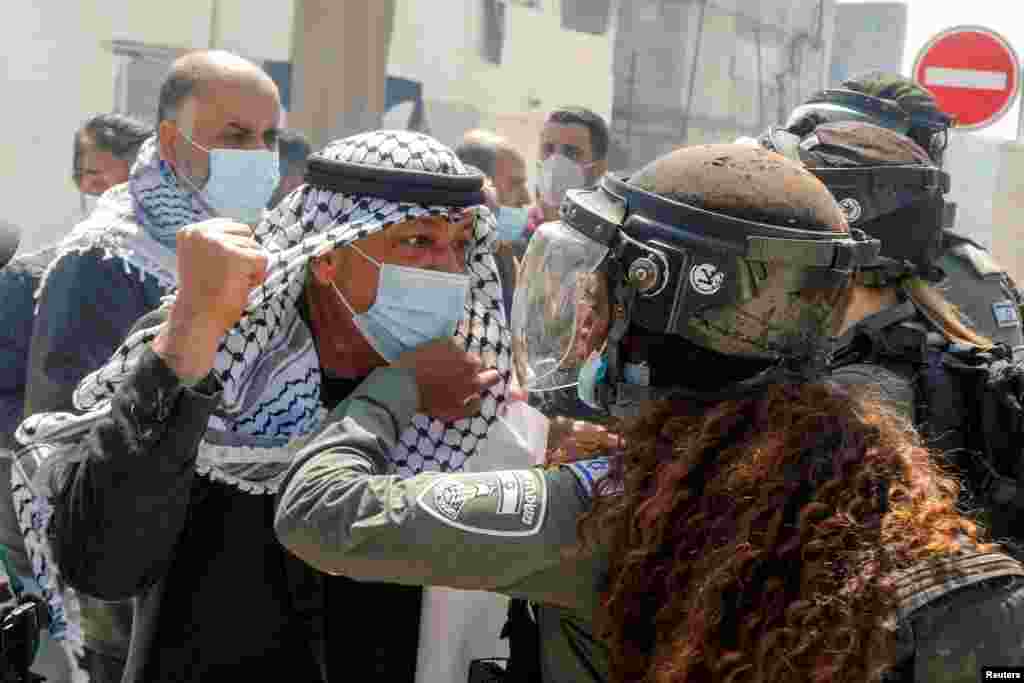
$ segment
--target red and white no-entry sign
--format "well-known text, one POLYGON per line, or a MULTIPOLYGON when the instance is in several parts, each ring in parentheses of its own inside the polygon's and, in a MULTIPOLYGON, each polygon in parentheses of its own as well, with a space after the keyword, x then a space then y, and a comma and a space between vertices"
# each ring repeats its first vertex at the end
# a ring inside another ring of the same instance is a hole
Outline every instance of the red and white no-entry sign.
POLYGON ((1003 37, 991 30, 974 26, 959 26, 942 32, 931 39, 918 54, 913 69, 914 78, 932 93, 943 111, 956 117, 958 128, 979 129, 994 123, 1009 110, 1020 90, 1020 64, 1015 51, 1003 37))

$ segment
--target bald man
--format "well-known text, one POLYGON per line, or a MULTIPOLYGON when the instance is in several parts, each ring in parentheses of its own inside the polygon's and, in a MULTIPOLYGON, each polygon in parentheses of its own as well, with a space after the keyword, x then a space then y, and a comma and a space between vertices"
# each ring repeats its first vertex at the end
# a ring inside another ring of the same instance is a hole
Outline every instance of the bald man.
MULTIPOLYGON (((251 224, 258 221, 278 181, 277 138, 281 107, 277 86, 259 66, 225 51, 192 52, 175 62, 160 91, 157 134, 143 143, 129 181, 104 194, 93 213, 74 229, 62 246, 40 289, 30 352, 25 414, 73 409, 72 393, 79 381, 109 359, 138 318, 155 309, 177 285, 176 234, 184 227, 217 216, 251 224)), ((81 594, 81 626, 85 656, 80 662, 94 682, 119 682, 130 645, 132 604, 109 600, 133 596, 128 592, 99 601, 81 594)), ((142 645, 163 650, 165 659, 180 646, 182 634, 200 626, 180 622, 175 633, 164 632, 167 642, 142 645)), ((29 553, 45 563, 46 555, 38 532, 25 534, 29 553)), ((68 628, 61 610, 54 610, 55 629, 67 640, 77 631, 68 628)), ((159 674, 144 680, 200 680, 183 668, 179 673, 159 674)), ((37 575, 43 585, 56 585, 56 567, 46 566, 37 575)), ((30 527, 27 513, 18 516, 24 531, 30 527)), ((125 681, 140 680, 138 672, 129 670, 125 681)), ((16 504, 29 494, 14 489, 16 504)), ((139 505, 146 505, 145 492, 140 492, 139 505)))
POLYGON ((527 177, 525 160, 507 139, 491 131, 480 129, 473 129, 465 133, 462 140, 455 151, 461 160, 478 168, 491 179, 495 187, 498 205, 510 207, 524 207, 531 201, 527 187, 527 177))
POLYGON ((531 201, 528 190, 525 161, 507 139, 489 130, 474 129, 466 132, 455 151, 460 160, 481 170, 489 181, 488 192, 493 192, 490 209, 495 213, 499 239, 493 254, 497 263, 501 280, 506 318, 510 316, 518 267, 516 259, 525 247, 524 236, 528 223, 528 211, 525 207, 531 201))

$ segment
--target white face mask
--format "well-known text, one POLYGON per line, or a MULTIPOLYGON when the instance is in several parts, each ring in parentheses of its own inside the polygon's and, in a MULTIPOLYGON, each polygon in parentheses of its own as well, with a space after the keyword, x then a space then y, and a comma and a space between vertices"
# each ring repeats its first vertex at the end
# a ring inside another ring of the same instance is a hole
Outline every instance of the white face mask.
MULTIPOLYGON (((553 154, 538 164, 540 197, 544 203, 550 206, 560 206, 566 191, 573 189, 582 189, 586 184, 586 176, 583 165, 577 163, 562 154, 553 154)), ((587 168, 594 164, 587 164, 587 168)))

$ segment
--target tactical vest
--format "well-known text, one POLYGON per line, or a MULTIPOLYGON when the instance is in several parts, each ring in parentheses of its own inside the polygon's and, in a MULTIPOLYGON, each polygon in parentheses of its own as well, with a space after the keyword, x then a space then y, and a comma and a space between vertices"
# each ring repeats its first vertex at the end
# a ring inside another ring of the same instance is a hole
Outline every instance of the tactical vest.
POLYGON ((1024 333, 1021 322, 1022 297, 1009 275, 981 246, 968 238, 946 231, 943 240, 943 252, 937 264, 943 271, 946 277, 939 287, 946 299, 956 306, 961 314, 974 329, 994 342, 1003 343, 1013 349, 1017 358, 1024 354, 1024 333))
POLYGON ((1005 344, 986 350, 949 343, 908 299, 862 320, 838 340, 833 355, 833 370, 859 364, 879 366, 905 378, 915 391, 914 422, 930 448, 944 455, 963 477, 963 501, 969 509, 977 511, 984 524, 990 528, 994 538, 1024 538, 1024 369, 1005 344))
POLYGON ((904 620, 925 606, 956 590, 988 580, 1013 576, 1024 577, 1024 566, 1017 560, 1001 552, 980 553, 974 550, 951 557, 921 563, 896 574, 893 579, 899 605, 896 616, 897 620, 904 620))
MULTIPOLYGON (((984 553, 972 550, 949 557, 922 562, 892 576, 899 606, 889 626, 897 630, 897 662, 883 677, 884 683, 922 683, 933 680, 932 674, 937 670, 944 671, 950 663, 969 666, 974 664, 969 657, 960 656, 950 660, 949 643, 935 638, 917 639, 919 628, 928 629, 928 621, 937 620, 946 622, 960 618, 958 614, 940 607, 940 600, 968 587, 978 587, 977 600, 983 601, 992 595, 982 587, 983 581, 994 591, 1001 590, 1007 581, 1024 581, 1024 565, 1002 552, 984 553), (915 623, 920 617, 925 623, 915 623), (932 608, 936 612, 927 614, 932 608)), ((994 660, 1013 654, 1005 651, 1005 643, 989 654, 994 660)), ((992 643, 983 643, 991 647, 997 647, 992 643)), ((952 675, 950 679, 963 680, 952 675)))
MULTIPOLYGON (((1024 330, 1021 319, 1024 308, 1024 297, 1004 268, 977 242, 946 229, 943 233, 942 251, 936 263, 946 276, 939 287, 946 299, 956 307, 969 326, 994 342, 1005 344, 1014 351, 1015 357, 1024 357, 1024 330)), ((801 138, 782 129, 772 128, 759 139, 762 145, 797 162, 804 163, 801 138)))

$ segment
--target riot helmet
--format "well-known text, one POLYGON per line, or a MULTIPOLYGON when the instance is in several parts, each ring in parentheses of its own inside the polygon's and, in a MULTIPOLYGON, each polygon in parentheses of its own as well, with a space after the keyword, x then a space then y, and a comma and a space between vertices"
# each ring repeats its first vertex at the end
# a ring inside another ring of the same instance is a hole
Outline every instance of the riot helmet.
POLYGON ((785 128, 803 137, 819 124, 843 121, 856 121, 872 123, 908 137, 925 149, 935 165, 941 166, 944 152, 948 144, 949 130, 954 125, 954 118, 939 109, 935 99, 925 88, 916 82, 900 75, 874 71, 854 77, 843 82, 840 88, 824 90, 816 93, 791 113, 785 128))
MULTIPOLYGON (((846 121, 821 125, 795 143, 799 158, 830 190, 844 212, 851 228, 859 229, 882 241, 881 258, 869 268, 877 273, 879 285, 891 278, 913 273, 927 280, 939 280, 942 274, 933 266, 942 252, 943 232, 955 223, 956 205, 945 200, 950 188, 950 175, 935 166, 926 152, 911 139, 892 130, 864 122, 846 121)), ((769 147, 786 146, 787 131, 772 130, 766 140, 769 147)))
MULTIPOLYGON (((512 311, 513 353, 519 378, 529 392, 573 397, 590 412, 584 415, 627 416, 648 399, 680 393, 713 400, 746 392, 811 367, 824 367, 838 297, 855 271, 877 259, 879 244, 861 233, 851 234, 841 211, 821 182, 799 164, 760 148, 742 145, 707 145, 683 148, 662 157, 627 178, 607 173, 596 188, 568 192, 559 220, 539 227, 523 259, 512 311)), ((564 401, 559 413, 578 417, 564 401)))

